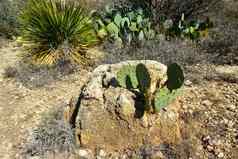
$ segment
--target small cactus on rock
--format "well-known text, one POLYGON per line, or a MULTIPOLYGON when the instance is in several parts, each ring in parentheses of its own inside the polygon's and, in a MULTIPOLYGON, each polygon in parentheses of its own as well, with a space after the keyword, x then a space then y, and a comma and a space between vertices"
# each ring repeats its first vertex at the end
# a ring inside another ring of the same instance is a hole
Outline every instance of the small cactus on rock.
POLYGON ((117 75, 117 80, 120 86, 130 90, 137 90, 144 99, 144 110, 148 112, 157 112, 171 103, 178 96, 180 92, 179 88, 181 88, 183 84, 184 80, 184 76, 183 72, 181 68, 178 64, 175 63, 168 66, 167 74, 168 78, 166 82, 161 88, 157 88, 156 90, 151 89, 152 83, 150 71, 148 69, 144 64, 141 63, 136 66, 127 65, 122 67, 118 72, 117 75))
POLYGON ((168 66, 167 74, 168 78, 168 79, 163 87, 156 92, 154 101, 155 111, 158 112, 164 108, 168 105, 173 101, 174 101, 181 91, 178 89, 181 88, 184 82, 184 76, 182 68, 176 63, 174 63, 168 66))

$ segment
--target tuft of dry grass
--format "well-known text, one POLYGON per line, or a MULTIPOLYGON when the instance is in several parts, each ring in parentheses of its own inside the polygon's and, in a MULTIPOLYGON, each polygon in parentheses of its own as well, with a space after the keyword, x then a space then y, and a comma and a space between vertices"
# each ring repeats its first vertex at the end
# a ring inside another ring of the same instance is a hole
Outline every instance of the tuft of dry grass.
POLYGON ((59 154, 64 155, 66 159, 68 157, 74 152, 75 148, 75 141, 74 132, 70 125, 64 121, 63 116, 63 112, 61 107, 59 107, 47 113, 42 116, 42 120, 38 126, 31 132, 30 133, 29 137, 26 141, 22 150, 22 154, 24 157, 37 156, 42 158, 46 158, 50 156, 52 156, 49 158, 53 158, 59 154))

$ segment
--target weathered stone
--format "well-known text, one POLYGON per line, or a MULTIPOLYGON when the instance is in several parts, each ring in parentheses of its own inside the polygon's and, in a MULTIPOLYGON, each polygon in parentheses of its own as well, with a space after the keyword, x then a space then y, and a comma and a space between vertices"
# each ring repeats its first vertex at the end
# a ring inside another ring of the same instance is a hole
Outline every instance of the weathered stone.
POLYGON ((99 100, 103 99, 103 95, 102 82, 103 78, 102 80, 102 76, 97 76, 93 78, 95 80, 92 80, 88 83, 86 88, 83 91, 84 97, 89 99, 92 98, 99 100))
POLYGON ((174 143, 179 142, 180 135, 179 130, 178 111, 180 107, 177 101, 166 108, 166 111, 163 111, 158 114, 148 114, 146 119, 146 126, 142 121, 140 113, 142 103, 136 96, 136 94, 124 88, 119 87, 112 82, 112 81, 116 79, 116 72, 125 65, 136 65, 143 62, 149 70, 154 87, 164 84, 167 79, 166 73, 168 68, 164 65, 155 61, 143 60, 141 61, 128 61, 110 65, 102 65, 96 68, 92 73, 91 77, 81 93, 80 103, 80 107, 77 113, 76 124, 76 136, 79 141, 78 143, 87 148, 94 150, 100 148, 110 153, 121 152, 127 149, 135 150, 142 146, 145 143, 149 143, 158 145, 162 142, 174 143))
POLYGON ((130 117, 134 117, 132 116, 134 115, 136 111, 135 107, 135 103, 132 97, 133 95, 134 94, 129 95, 124 93, 123 95, 123 93, 119 95, 117 102, 119 106, 119 111, 122 116, 130 117))
POLYGON ((111 86, 109 85, 114 85, 115 86, 116 85, 115 76, 113 73, 107 72, 106 72, 103 78, 103 86, 106 87, 111 86))
POLYGON ((156 151, 158 152, 154 152, 151 156, 151 159, 165 159, 165 157, 161 151, 156 151))

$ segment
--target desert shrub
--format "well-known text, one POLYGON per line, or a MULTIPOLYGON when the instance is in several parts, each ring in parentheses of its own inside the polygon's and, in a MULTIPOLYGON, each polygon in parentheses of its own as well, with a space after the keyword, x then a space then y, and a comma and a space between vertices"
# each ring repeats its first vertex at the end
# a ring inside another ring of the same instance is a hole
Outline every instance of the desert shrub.
POLYGON ((64 59, 69 60, 72 62, 80 63, 84 63, 86 59, 86 48, 95 44, 96 44, 97 40, 91 18, 86 14, 80 6, 73 2, 68 2, 64 0, 29 0, 27 6, 21 15, 20 21, 22 29, 22 41, 28 44, 29 50, 24 56, 30 57, 38 63, 45 64, 51 64, 55 63, 60 60, 64 59))
POLYGON ((119 1, 121 0, 73 0, 78 2, 83 5, 85 5, 83 6, 90 10, 99 9, 97 10, 103 9, 106 5, 110 4, 114 4, 118 2, 119 1))
POLYGON ((4 70, 3 77, 6 78, 11 78, 16 77, 18 72, 16 68, 14 67, 8 66, 10 67, 5 68, 4 70))
POLYGON ((187 21, 189 20, 185 20, 184 14, 182 14, 181 18, 178 23, 174 23, 169 21, 171 20, 166 20, 164 23, 162 30, 164 30, 166 34, 167 35, 171 36, 175 36, 183 38, 189 38, 193 40, 197 40, 200 37, 207 37, 208 35, 208 29, 212 27, 213 25, 213 24, 208 17, 205 21, 193 20, 187 21))
POLYGON ((139 9, 131 8, 133 7, 116 6, 113 8, 108 7, 107 5, 105 11, 97 13, 95 13, 96 20, 95 25, 95 27, 97 31, 98 36, 102 39, 106 38, 104 37, 108 37, 113 41, 115 41, 120 44, 129 44, 129 45, 134 42, 141 42, 141 41, 153 39, 155 36, 155 31, 153 28, 152 23, 149 18, 146 14, 144 10, 140 8, 139 9))
POLYGON ((214 23, 214 28, 210 29, 211 34, 209 34, 209 38, 206 39, 200 42, 200 46, 209 56, 208 61, 217 65, 222 65, 226 64, 231 65, 237 65, 238 63, 238 55, 237 57, 238 49, 238 29, 237 31, 238 21, 236 15, 238 15, 238 3, 234 1, 228 1, 226 2, 222 1, 222 2, 218 4, 210 14, 212 15, 212 19, 214 23), (233 12, 231 16, 230 14, 231 10, 233 12))
POLYGON ((20 12, 20 10, 24 5, 26 0, 0 0, 0 35, 6 36, 6 37, 10 38, 15 35, 19 32, 19 24, 17 18, 20 12))
POLYGON ((38 126, 30 132, 30 134, 25 143, 25 145, 22 150, 22 155, 27 157, 32 156, 38 156, 42 158, 45 158, 47 154, 54 153, 62 153, 69 154, 74 152, 75 147, 75 143, 74 139, 75 139, 73 131, 71 127, 68 123, 64 121, 62 108, 57 107, 42 116, 42 120, 38 126))
POLYGON ((143 6, 147 8, 151 11, 155 21, 159 22, 160 20, 165 18, 170 19, 172 19, 177 22, 180 18, 183 13, 186 19, 187 18, 193 17, 205 12, 211 7, 218 2, 220 1, 218 0, 208 0, 210 1, 204 0, 131 0, 134 4, 143 6))
POLYGON ((45 87, 49 86, 54 82, 62 80, 76 72, 80 72, 78 70, 82 68, 76 64, 73 64, 68 61, 61 61, 56 64, 52 66, 40 65, 36 65, 28 63, 23 60, 16 63, 15 66, 10 66, 6 68, 5 69, 4 74, 3 74, 5 78, 12 78, 19 83, 28 88, 33 89, 41 87, 45 87))
POLYGON ((142 60, 146 59, 151 60, 155 60, 168 65, 174 62, 176 62, 183 66, 206 62, 208 58, 206 54, 203 54, 201 50, 191 41, 185 40, 178 38, 174 38, 170 40, 171 41, 166 40, 164 35, 159 35, 159 42, 157 41, 147 41, 146 43, 139 47, 129 46, 122 48, 117 48, 112 44, 108 43, 108 42, 103 45, 103 48, 105 52, 105 56, 103 60, 100 62, 105 63, 115 63, 126 60, 142 60))

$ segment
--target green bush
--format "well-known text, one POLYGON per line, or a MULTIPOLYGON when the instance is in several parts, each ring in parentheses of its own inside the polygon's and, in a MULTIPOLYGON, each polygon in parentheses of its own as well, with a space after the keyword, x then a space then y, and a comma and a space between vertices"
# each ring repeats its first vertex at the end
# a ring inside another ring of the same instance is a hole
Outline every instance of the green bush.
POLYGON ((181 17, 181 18, 178 23, 175 23, 171 26, 173 27, 168 28, 166 32, 167 32, 168 35, 172 36, 176 36, 183 37, 181 38, 187 37, 193 40, 195 40, 202 36, 207 36, 208 32, 208 29, 212 27, 213 25, 213 23, 207 17, 206 21, 201 21, 195 20, 189 21, 185 20, 184 15, 183 13, 181 17))
POLYGON ((53 64, 61 60, 69 60, 72 62, 82 63, 85 62, 86 52, 87 47, 96 44, 97 40, 93 25, 92 20, 83 10, 80 6, 73 2, 67 2, 64 0, 29 0, 28 4, 21 14, 20 19, 22 31, 22 41, 28 46, 29 50, 26 56, 31 57, 35 62, 48 65, 53 64))
POLYGON ((151 14, 156 22, 160 22, 162 18, 163 20, 164 18, 168 19, 171 19, 177 23, 180 19, 181 15, 184 14, 185 18, 189 18, 198 16, 205 12, 221 0, 130 0, 133 4, 138 6, 142 6, 148 10, 150 10, 151 14))
POLYGON ((133 42, 140 42, 146 40, 150 40, 154 38, 155 36, 155 32, 153 28, 152 27, 152 23, 149 18, 145 13, 145 11, 141 9, 127 8, 122 6, 120 7, 111 8, 107 6, 104 12, 96 14, 96 22, 95 26, 97 31, 98 36, 102 39, 106 37, 108 37, 113 40, 120 43, 126 44, 130 44, 133 42))

